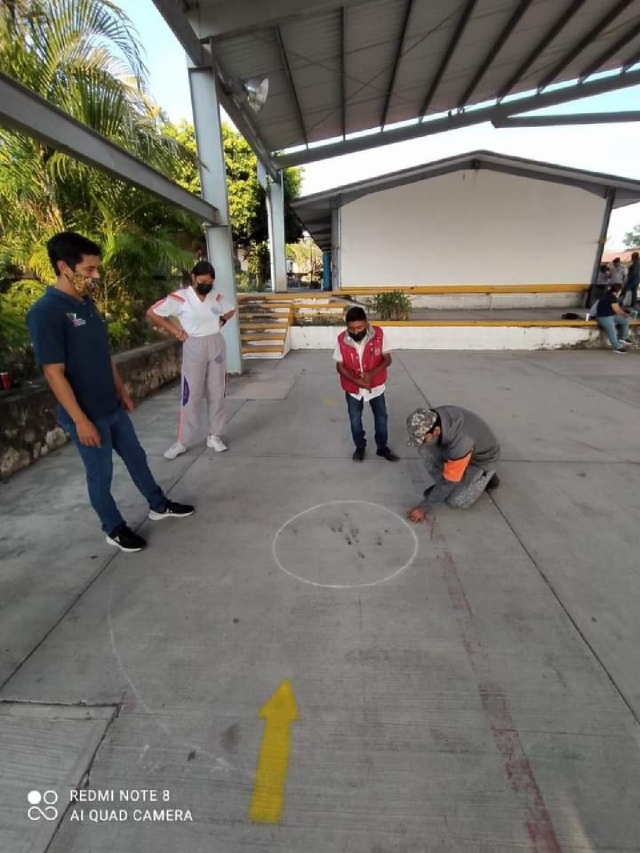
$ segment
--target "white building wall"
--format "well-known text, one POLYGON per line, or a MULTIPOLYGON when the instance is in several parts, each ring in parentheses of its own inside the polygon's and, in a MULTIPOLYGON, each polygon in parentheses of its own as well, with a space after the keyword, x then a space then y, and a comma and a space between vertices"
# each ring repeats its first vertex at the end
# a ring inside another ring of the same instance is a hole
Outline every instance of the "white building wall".
POLYGON ((583 284, 590 283, 606 200, 579 188, 481 169, 477 171, 461 171, 370 194, 346 205, 340 211, 340 261, 341 287, 446 284, 583 284))

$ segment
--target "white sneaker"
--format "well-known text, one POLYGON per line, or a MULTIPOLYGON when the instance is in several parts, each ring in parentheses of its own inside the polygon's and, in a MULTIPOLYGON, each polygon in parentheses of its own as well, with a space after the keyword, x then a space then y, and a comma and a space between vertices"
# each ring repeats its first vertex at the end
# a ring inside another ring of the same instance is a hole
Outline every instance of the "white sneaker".
POLYGON ((183 454, 187 451, 187 447, 180 442, 176 442, 169 448, 163 453, 164 457, 170 460, 175 459, 179 455, 183 454))
POLYGON ((228 449, 227 445, 217 436, 213 435, 208 435, 207 440, 207 447, 213 449, 217 452, 222 452, 228 449))

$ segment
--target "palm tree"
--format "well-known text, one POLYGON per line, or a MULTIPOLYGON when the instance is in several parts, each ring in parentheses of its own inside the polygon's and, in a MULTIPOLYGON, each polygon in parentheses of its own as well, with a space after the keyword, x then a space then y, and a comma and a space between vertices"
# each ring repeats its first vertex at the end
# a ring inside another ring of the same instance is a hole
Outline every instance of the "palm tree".
MULTIPOLYGON (((203 234, 200 223, 139 190, 132 188, 28 137, 0 128, 0 292, 19 279, 51 280, 52 273, 45 251, 46 240, 59 229, 80 230, 103 245, 105 266, 103 308, 116 310, 123 344, 131 342, 121 329, 134 327, 141 308, 158 289, 157 276, 169 276, 188 265, 192 257, 191 244, 203 234)), ((163 132, 168 120, 147 95, 147 75, 135 29, 123 11, 111 0, 0 0, 0 69, 68 113, 175 180, 195 155, 163 132)))

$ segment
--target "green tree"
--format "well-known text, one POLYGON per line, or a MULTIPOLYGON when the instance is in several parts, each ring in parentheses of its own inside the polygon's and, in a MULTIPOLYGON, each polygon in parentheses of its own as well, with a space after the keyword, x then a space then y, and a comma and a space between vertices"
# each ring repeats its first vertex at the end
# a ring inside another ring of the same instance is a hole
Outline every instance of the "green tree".
MULTIPOLYGON (((257 179, 257 157, 245 139, 230 126, 223 124, 222 131, 232 236, 234 244, 241 247, 253 247, 268 240, 268 225, 265 194, 257 179)), ((193 154, 193 159, 182 166, 178 180, 186 188, 195 193, 200 193, 200 179, 197 165, 195 131, 191 124, 184 121, 175 126, 167 124, 163 132, 193 154)), ((284 171, 285 202, 299 196, 303 173, 302 169, 293 167, 284 171)), ((287 206, 285 216, 286 242, 294 243, 302 236, 302 228, 295 214, 287 206)))
POLYGON ((287 245, 287 258, 293 261, 300 275, 308 278, 310 282, 314 280, 321 280, 323 272, 323 254, 317 244, 308 236, 296 243, 287 245))
MULTIPOLYGON (((118 348, 136 345, 149 336, 143 310, 190 267, 194 256, 203 246, 204 233, 200 221, 137 189, 107 176, 27 136, 0 128, 0 345, 1 349, 19 372, 28 342, 22 318, 41 286, 54 280, 45 249, 49 236, 63 229, 78 230, 101 244, 105 269, 98 304, 109 320, 110 336, 118 348)), ((137 35, 130 21, 113 0, 0 0, 0 69, 194 193, 200 190, 193 128, 185 124, 174 127, 147 94, 146 72, 137 35)), ((266 225, 263 192, 257 182, 255 156, 243 138, 227 127, 224 137, 234 238, 239 245, 264 248, 266 225)), ((284 178, 293 195, 300 191, 300 171, 293 171, 284 178)))
POLYGON ((634 227, 632 231, 627 232, 624 238, 624 244, 627 249, 638 249, 640 246, 640 223, 634 227))
MULTIPOLYGON (((5 293, 3 318, 7 318, 7 304, 16 305, 12 318, 24 307, 24 298, 10 293, 23 278, 47 284, 54 277, 46 255, 46 240, 60 229, 78 230, 97 241, 104 248, 104 287, 99 298, 100 308, 118 320, 110 328, 113 340, 120 346, 135 344, 144 338, 143 308, 165 287, 161 280, 177 275, 192 262, 192 242, 202 237, 201 223, 142 191, 115 180, 24 135, 0 129, 0 291, 5 293)), ((146 94, 146 73, 133 27, 126 16, 112 0, 17 0, 10 6, 0 2, 0 68, 72 116, 113 140, 175 181, 195 161, 193 152, 161 131, 168 120, 146 94)), ((12 351, 20 351, 15 340, 15 322, 10 333, 0 324, 0 347, 8 349, 8 335, 13 335, 12 351)))

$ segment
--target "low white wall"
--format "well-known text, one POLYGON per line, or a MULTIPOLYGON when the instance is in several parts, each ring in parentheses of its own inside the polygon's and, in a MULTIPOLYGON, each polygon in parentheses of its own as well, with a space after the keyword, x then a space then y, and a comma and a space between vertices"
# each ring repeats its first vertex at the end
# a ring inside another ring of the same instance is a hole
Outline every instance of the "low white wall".
MULTIPOLYGON (((451 295, 430 294, 410 295, 413 307, 418 308, 428 308, 436 310, 482 310, 524 308, 573 308, 584 304, 584 293, 527 293, 520 294, 516 293, 476 294, 472 293, 451 295)), ((353 287, 353 295, 357 298, 357 289, 353 287)))
MULTIPOLYGON (((597 327, 548 327, 488 326, 385 326, 384 331, 390 348, 396 350, 523 350, 556 349, 579 346, 588 347, 600 347, 604 343, 597 327)), ((333 350, 341 327, 293 326, 291 330, 291 349, 333 350)))

